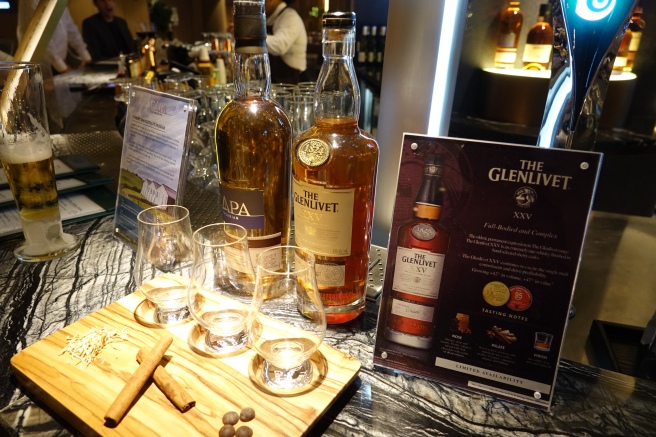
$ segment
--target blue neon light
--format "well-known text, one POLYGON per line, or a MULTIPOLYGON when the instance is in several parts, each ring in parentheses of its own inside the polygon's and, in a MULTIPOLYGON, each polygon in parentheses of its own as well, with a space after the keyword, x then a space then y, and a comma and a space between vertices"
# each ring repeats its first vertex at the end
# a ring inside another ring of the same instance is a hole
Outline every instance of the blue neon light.
POLYGON ((613 10, 616 4, 616 0, 578 0, 575 10, 576 14, 581 18, 588 21, 598 21, 608 16, 613 10))

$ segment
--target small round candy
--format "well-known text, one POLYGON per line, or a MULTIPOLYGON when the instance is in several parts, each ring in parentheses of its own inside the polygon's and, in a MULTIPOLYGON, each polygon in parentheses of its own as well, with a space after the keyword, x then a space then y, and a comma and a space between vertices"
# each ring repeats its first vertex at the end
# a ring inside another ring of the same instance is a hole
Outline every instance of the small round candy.
POLYGON ((222 427, 219 431, 219 437, 231 437, 235 436, 235 429, 233 425, 227 424, 222 427))
POLYGON ((228 425, 234 425, 238 422, 240 417, 239 414, 233 411, 232 411, 225 413, 222 419, 223 424, 228 425))
POLYGON ((235 437, 250 437, 254 434, 251 428, 247 426, 241 426, 236 430, 235 437))
POLYGON ((255 412, 253 408, 249 407, 246 407, 241 410, 239 417, 241 421, 246 422, 253 420, 255 417, 255 412))

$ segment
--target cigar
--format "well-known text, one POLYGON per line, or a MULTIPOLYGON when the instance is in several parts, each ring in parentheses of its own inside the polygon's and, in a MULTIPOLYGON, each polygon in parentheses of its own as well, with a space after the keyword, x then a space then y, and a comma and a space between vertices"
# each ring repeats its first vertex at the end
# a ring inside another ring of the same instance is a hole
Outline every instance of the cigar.
MULTIPOLYGON (((177 408, 183 413, 194 407, 196 402, 186 391, 166 370, 161 364, 158 364, 153 374, 153 379, 156 385, 177 408)), ((139 363, 143 362, 150 353, 145 347, 139 350, 137 356, 137 360, 139 363)))
POLYGON ((120 421, 147 381, 156 369, 173 339, 170 335, 163 335, 160 339, 127 382, 104 416, 106 426, 115 427, 120 421))

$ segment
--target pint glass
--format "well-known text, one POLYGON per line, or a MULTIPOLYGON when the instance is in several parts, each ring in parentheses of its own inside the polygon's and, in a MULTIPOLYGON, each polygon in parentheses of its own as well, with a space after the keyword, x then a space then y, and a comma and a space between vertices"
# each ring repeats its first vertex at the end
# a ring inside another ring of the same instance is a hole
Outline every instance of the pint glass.
POLYGON ((16 62, 0 62, 0 158, 16 203, 23 232, 26 241, 15 249, 14 254, 22 261, 43 261, 64 255, 76 249, 79 243, 74 236, 63 233, 53 164, 52 149, 47 118, 41 70, 39 64, 16 62))

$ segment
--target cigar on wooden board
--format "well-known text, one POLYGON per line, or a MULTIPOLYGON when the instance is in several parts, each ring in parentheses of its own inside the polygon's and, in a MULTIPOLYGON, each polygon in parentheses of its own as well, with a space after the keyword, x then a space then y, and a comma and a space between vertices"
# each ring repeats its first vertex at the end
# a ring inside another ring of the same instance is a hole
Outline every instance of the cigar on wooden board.
MULTIPOLYGON (((176 407, 183 413, 194 407, 196 402, 188 393, 166 370, 161 364, 158 364, 153 373, 153 379, 156 385, 176 407)), ((141 348, 137 355, 137 362, 142 363, 151 352, 145 348, 141 348)))
POLYGON ((135 372, 127 382, 104 416, 106 426, 115 427, 123 417, 147 381, 153 374, 173 340, 171 336, 167 334, 160 338, 160 339, 141 363, 135 372))

